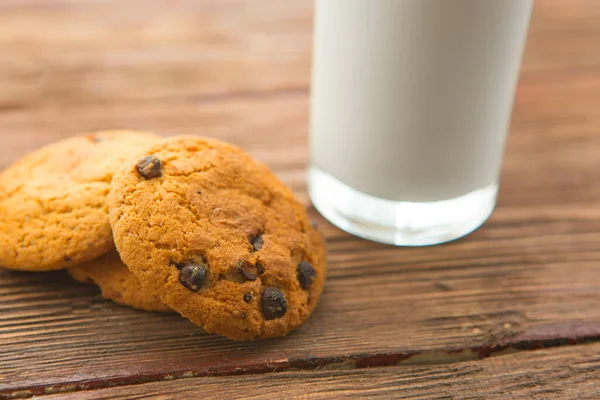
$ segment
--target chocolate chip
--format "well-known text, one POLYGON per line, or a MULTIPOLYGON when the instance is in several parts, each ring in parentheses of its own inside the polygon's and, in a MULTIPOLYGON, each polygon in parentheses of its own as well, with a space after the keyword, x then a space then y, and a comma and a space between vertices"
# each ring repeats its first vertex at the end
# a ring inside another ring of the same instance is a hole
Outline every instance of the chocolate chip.
POLYGON ((71 261, 72 263, 72 258, 68 256, 65 256, 64 258, 64 262, 70 263, 71 261))
POLYGON ((242 319, 245 319, 247 316, 248 315, 244 312, 242 312, 240 316, 242 319))
POLYGON ((264 273, 264 267, 261 262, 257 260, 255 264, 259 275, 260 275, 264 273))
POLYGON ((146 179, 150 179, 158 177, 161 175, 162 163, 156 156, 148 156, 143 158, 138 162, 136 166, 138 173, 146 179))
POLYGON ((201 195, 201 190, 197 190, 196 193, 199 195, 201 195))
POLYGON ((250 293, 246 293, 243 298, 244 300, 244 302, 249 303, 252 301, 253 297, 254 296, 250 293))
POLYGON ((253 273, 250 269, 252 268, 252 266, 248 261, 244 260, 239 260, 236 266, 237 269, 240 273, 246 280, 253 281, 257 279, 257 274, 253 273))
POLYGON ((200 264, 188 264, 179 269, 179 279, 182 284, 189 289, 193 291, 198 291, 202 286, 206 278, 205 266, 200 264))
POLYGON ((297 265, 297 278, 300 284, 303 289, 309 289, 316 278, 316 274, 313 267, 309 262, 304 261, 297 265))
POLYGON ((261 234, 259 234, 251 240, 251 244, 253 247, 254 251, 258 251, 262 249, 264 242, 261 234))
POLYGON ((278 288, 272 287, 267 287, 263 292, 261 304, 262 304, 262 310, 263 314, 267 320, 275 319, 280 318, 286 313, 288 308, 288 304, 286 299, 284 295, 278 288))

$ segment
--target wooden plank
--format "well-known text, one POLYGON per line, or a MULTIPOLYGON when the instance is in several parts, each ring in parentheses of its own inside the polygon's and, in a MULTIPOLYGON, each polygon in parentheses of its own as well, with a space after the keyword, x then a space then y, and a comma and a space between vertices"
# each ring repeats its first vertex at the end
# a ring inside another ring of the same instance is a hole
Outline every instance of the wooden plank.
MULTIPOLYGON (((168 4, 158 1, 133 0, 124 4, 117 0, 97 2, 77 1, 37 1, 1 2, 0 11, 0 52, 9 55, 0 65, 0 111, 37 108, 69 110, 87 104, 127 104, 157 100, 167 101, 184 98, 191 102, 210 96, 258 91, 307 89, 309 81, 312 13, 313 1, 289 1, 270 4, 257 0, 181 0, 168 4)), ((589 49, 597 48, 599 5, 592 0, 568 3, 563 0, 554 0, 537 4, 523 68, 525 73, 551 70, 588 71, 600 63, 600 54, 589 49)))
MULTIPOLYGON (((181 318, 136 312, 102 300, 94 288, 73 283, 64 273, 36 274, 0 271, 0 396, 136 383, 168 377, 204 376, 300 369, 343 363, 358 366, 375 366, 398 363, 449 362, 483 357, 510 349, 525 349, 598 340, 600 336, 599 281, 600 239, 600 193, 597 149, 600 144, 600 58, 590 45, 600 42, 600 9, 594 0, 568 2, 551 0, 537 3, 508 148, 498 209, 483 229, 456 243, 423 249, 400 249, 359 240, 338 230, 310 210, 326 236, 330 263, 330 276, 322 303, 307 324, 289 338, 255 343, 237 343, 207 335, 181 318)), ((40 145, 83 131, 119 127, 154 130, 164 134, 183 133, 209 134, 239 144, 266 163, 308 203, 305 181, 311 1, 297 1, 223 0, 148 2, 30 0, 0 3, 0 52, 12 57, 0 65, 0 168, 40 145)))
POLYGON ((600 344, 580 346, 513 354, 474 362, 465 362, 448 365, 431 365, 352 369, 343 365, 311 371, 293 371, 259 375, 182 379, 75 393, 69 395, 41 396, 42 399, 85 399, 168 398, 198 398, 263 399, 321 399, 358 398, 431 399, 495 399, 518 398, 553 399, 600 399, 600 344))
POLYGON ((292 1, 268 3, 258 0, 182 0, 171 2, 137 0, 126 2, 111 0, 99 2, 32 1, 28 6, 0 6, 0 53, 7 55, 0 64, 0 109, 11 110, 38 108, 58 108, 62 110, 87 104, 124 104, 160 99, 166 102, 173 98, 186 98, 191 102, 206 96, 248 92, 254 90, 273 90, 307 87, 310 59, 312 6, 311 1, 292 1))
MULTIPOLYGON (((599 173, 587 156, 575 157, 600 144, 600 138, 594 131, 582 131, 574 141, 567 134, 555 137, 555 146, 545 146, 543 156, 525 157, 538 151, 537 143, 529 138, 530 128, 525 127, 512 137, 499 208, 483 229, 456 243, 431 248, 401 249, 358 240, 325 222, 312 208, 311 216, 319 223, 327 239, 331 274, 321 305, 308 323, 288 339, 240 344, 203 334, 198 328, 177 317, 134 312, 101 300, 93 288, 75 284, 64 274, 30 274, 2 271, 0 282, 0 320, 0 392, 7 395, 29 388, 91 387, 156 379, 166 376, 231 374, 239 370, 258 372, 289 368, 312 368, 317 365, 341 362, 378 365, 404 359, 415 364, 432 358, 444 362, 483 357, 508 347, 524 348, 600 339, 600 291, 598 287, 600 251, 598 187, 589 184, 599 173), (543 162, 560 160, 565 169, 543 162)), ((281 98, 207 104, 207 115, 231 116, 240 114, 236 126, 224 131, 223 136, 248 148, 269 165, 307 201, 303 172, 306 156, 300 119, 308 102, 303 97, 281 98), (243 125, 271 139, 262 143, 252 136, 235 133, 243 125), (288 125, 291 133, 278 135, 288 125)), ((577 98, 579 90, 564 90, 566 98, 577 98)))

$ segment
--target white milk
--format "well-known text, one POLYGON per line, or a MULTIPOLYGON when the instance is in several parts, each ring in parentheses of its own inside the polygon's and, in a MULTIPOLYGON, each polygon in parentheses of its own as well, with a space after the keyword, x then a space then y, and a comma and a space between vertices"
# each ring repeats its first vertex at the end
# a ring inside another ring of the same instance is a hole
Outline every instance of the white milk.
POLYGON ((520 64, 533 0, 316 0, 310 145, 311 157, 310 192, 316 207, 335 224, 358 235, 389 243, 415 245, 437 243, 457 238, 478 227, 493 210, 520 64), (449 212, 461 214, 451 221, 443 215, 449 212))

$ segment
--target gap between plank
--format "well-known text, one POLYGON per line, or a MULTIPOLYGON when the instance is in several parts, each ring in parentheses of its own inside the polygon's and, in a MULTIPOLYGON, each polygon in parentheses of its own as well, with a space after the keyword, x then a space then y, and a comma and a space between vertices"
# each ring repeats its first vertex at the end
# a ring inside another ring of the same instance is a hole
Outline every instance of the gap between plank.
MULTIPOLYGON (((151 103, 159 104, 164 103, 174 104, 172 102, 187 103, 193 103, 198 105, 215 104, 231 101, 237 101, 264 100, 282 98, 287 98, 301 96, 307 96, 309 92, 309 88, 305 85, 300 87, 288 87, 260 90, 248 89, 246 90, 218 92, 205 94, 191 95, 170 95, 160 97, 119 99, 112 101, 89 101, 87 102, 83 99, 77 102, 77 107, 89 107, 100 106, 109 104, 112 106, 141 105, 151 103)), ((28 106, 24 104, 12 103, 0 103, 0 115, 16 112, 29 111, 42 108, 47 110, 53 108, 60 109, 73 104, 67 103, 58 104, 54 107, 47 104, 28 106)))
POLYGON ((376 353, 359 353, 346 355, 325 357, 294 357, 275 359, 260 359, 249 363, 234 365, 221 364, 178 370, 165 371, 116 377, 105 379, 91 379, 0 390, 0 399, 15 399, 36 396, 141 384, 155 382, 200 377, 274 373, 275 372, 295 370, 314 370, 324 367, 331 369, 344 369, 425 364, 447 364, 466 361, 479 360, 490 357, 511 354, 522 351, 528 351, 556 347, 600 342, 600 322, 584 322, 578 321, 566 323, 539 326, 496 343, 465 348, 421 351, 407 351, 376 353))

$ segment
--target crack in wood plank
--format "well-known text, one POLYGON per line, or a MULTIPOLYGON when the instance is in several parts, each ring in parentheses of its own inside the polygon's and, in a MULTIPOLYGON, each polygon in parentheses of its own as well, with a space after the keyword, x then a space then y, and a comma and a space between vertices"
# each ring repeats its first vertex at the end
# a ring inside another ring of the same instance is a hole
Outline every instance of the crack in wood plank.
POLYGON ((233 365, 225 363, 196 368, 174 369, 164 368, 161 372, 117 377, 106 379, 91 379, 79 381, 50 383, 45 385, 29 386, 0 390, 0 399, 15 399, 43 395, 100 389, 121 386, 190 378, 263 374, 297 370, 316 370, 325 366, 331 369, 369 368, 402 365, 416 365, 447 364, 475 360, 527 351, 600 342, 600 322, 584 322, 579 321, 558 324, 542 325, 497 342, 486 345, 448 350, 413 352, 360 353, 326 357, 306 357, 298 356, 275 359, 265 359, 233 365))
POLYGON ((67 394, 50 395, 42 399, 79 399, 109 400, 139 398, 196 398, 200 392, 203 398, 272 399, 275 392, 278 399, 330 399, 334 398, 403 399, 455 399, 468 400, 530 398, 553 400, 574 399, 600 399, 600 383, 597 378, 600 365, 600 343, 514 353, 500 357, 492 357, 482 360, 448 364, 426 365, 404 365, 370 368, 336 369, 292 370, 272 374, 193 378, 174 381, 161 381, 131 386, 124 386, 67 394))

